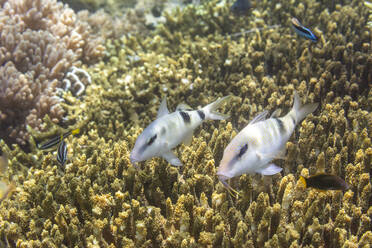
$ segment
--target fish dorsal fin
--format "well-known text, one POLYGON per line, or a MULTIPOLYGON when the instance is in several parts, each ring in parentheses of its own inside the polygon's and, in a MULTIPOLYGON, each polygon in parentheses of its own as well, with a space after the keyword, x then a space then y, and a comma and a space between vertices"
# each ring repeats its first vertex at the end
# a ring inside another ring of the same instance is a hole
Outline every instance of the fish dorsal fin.
POLYGON ((159 118, 165 115, 169 114, 169 111, 167 107, 166 97, 165 96, 162 100, 162 101, 158 110, 157 117, 158 118, 159 118))
POLYGON ((281 113, 281 109, 277 109, 271 114, 270 118, 278 118, 279 117, 281 113))
POLYGON ((252 119, 250 123, 249 124, 249 125, 265 120, 268 113, 268 111, 266 110, 260 113, 252 119))
POLYGON ((193 133, 193 131, 192 131, 188 133, 185 138, 183 142, 186 146, 190 146, 192 141, 193 133))
POLYGON ((192 110, 190 106, 185 103, 181 103, 177 105, 176 110, 177 111, 188 111, 192 110))

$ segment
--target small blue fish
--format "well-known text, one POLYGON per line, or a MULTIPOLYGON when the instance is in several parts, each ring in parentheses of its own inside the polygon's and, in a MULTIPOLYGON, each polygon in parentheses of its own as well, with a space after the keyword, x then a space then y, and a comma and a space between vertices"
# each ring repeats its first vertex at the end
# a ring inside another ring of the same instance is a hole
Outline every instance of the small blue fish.
POLYGON ((57 154, 57 160, 63 167, 66 162, 67 160, 67 145, 65 141, 64 142, 63 137, 61 134, 61 141, 58 147, 57 154))
POLYGON ((297 34, 311 40, 311 41, 316 42, 318 41, 318 37, 309 29, 305 27, 300 23, 298 19, 293 17, 292 20, 291 18, 292 24, 294 29, 297 34))
POLYGON ((247 14, 250 9, 252 6, 250 1, 248 0, 238 0, 231 6, 230 10, 236 15, 243 15, 247 14))

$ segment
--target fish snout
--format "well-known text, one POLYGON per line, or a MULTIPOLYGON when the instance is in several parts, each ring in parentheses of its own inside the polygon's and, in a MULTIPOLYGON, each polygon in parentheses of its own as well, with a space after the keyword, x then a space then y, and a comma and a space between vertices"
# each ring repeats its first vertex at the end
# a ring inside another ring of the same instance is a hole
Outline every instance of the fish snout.
POLYGON ((223 170, 224 167, 221 167, 221 164, 216 174, 218 178, 221 182, 223 182, 233 177, 231 176, 233 175, 229 175, 232 174, 227 171, 223 170))
POLYGON ((223 182, 231 178, 231 177, 225 175, 219 174, 217 172, 217 174, 219 181, 223 182))
POLYGON ((130 155, 130 160, 133 165, 138 162, 140 162, 140 158, 139 160, 135 153, 132 152, 130 155))
POLYGON ((217 175, 220 181, 223 181, 231 178, 235 176, 234 170, 236 160, 230 158, 229 154, 225 153, 224 154, 224 155, 217 170, 216 176, 217 175))

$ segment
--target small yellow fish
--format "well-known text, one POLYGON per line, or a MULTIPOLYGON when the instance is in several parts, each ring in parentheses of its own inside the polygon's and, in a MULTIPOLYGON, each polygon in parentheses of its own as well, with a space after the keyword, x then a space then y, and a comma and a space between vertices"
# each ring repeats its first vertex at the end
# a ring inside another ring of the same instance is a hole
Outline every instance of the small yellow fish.
POLYGON ((345 190, 349 189, 349 185, 341 178, 336 175, 321 173, 309 177, 307 178, 300 176, 300 180, 303 185, 307 188, 309 187, 321 190, 345 190))

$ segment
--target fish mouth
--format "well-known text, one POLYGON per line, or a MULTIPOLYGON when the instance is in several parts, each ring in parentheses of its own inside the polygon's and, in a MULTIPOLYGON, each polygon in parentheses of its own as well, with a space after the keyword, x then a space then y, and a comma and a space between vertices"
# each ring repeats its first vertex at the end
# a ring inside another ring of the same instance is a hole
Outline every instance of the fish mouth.
POLYGON ((221 182, 228 180, 228 179, 232 178, 232 177, 229 172, 226 172, 228 171, 221 169, 225 167, 221 167, 221 163, 219 169, 216 174, 218 178, 221 182))
POLYGON ((230 160, 230 162, 226 164, 227 163, 221 162, 220 164, 216 174, 221 182, 225 181, 233 177, 233 175, 229 169, 232 166, 229 166, 231 162, 230 160))
POLYGON ((232 177, 225 175, 224 175, 221 173, 217 173, 218 179, 222 182, 224 182, 232 177))
POLYGON ((140 161, 137 157, 136 159, 136 156, 133 154, 131 154, 130 157, 130 161, 133 165, 134 164, 140 161))

